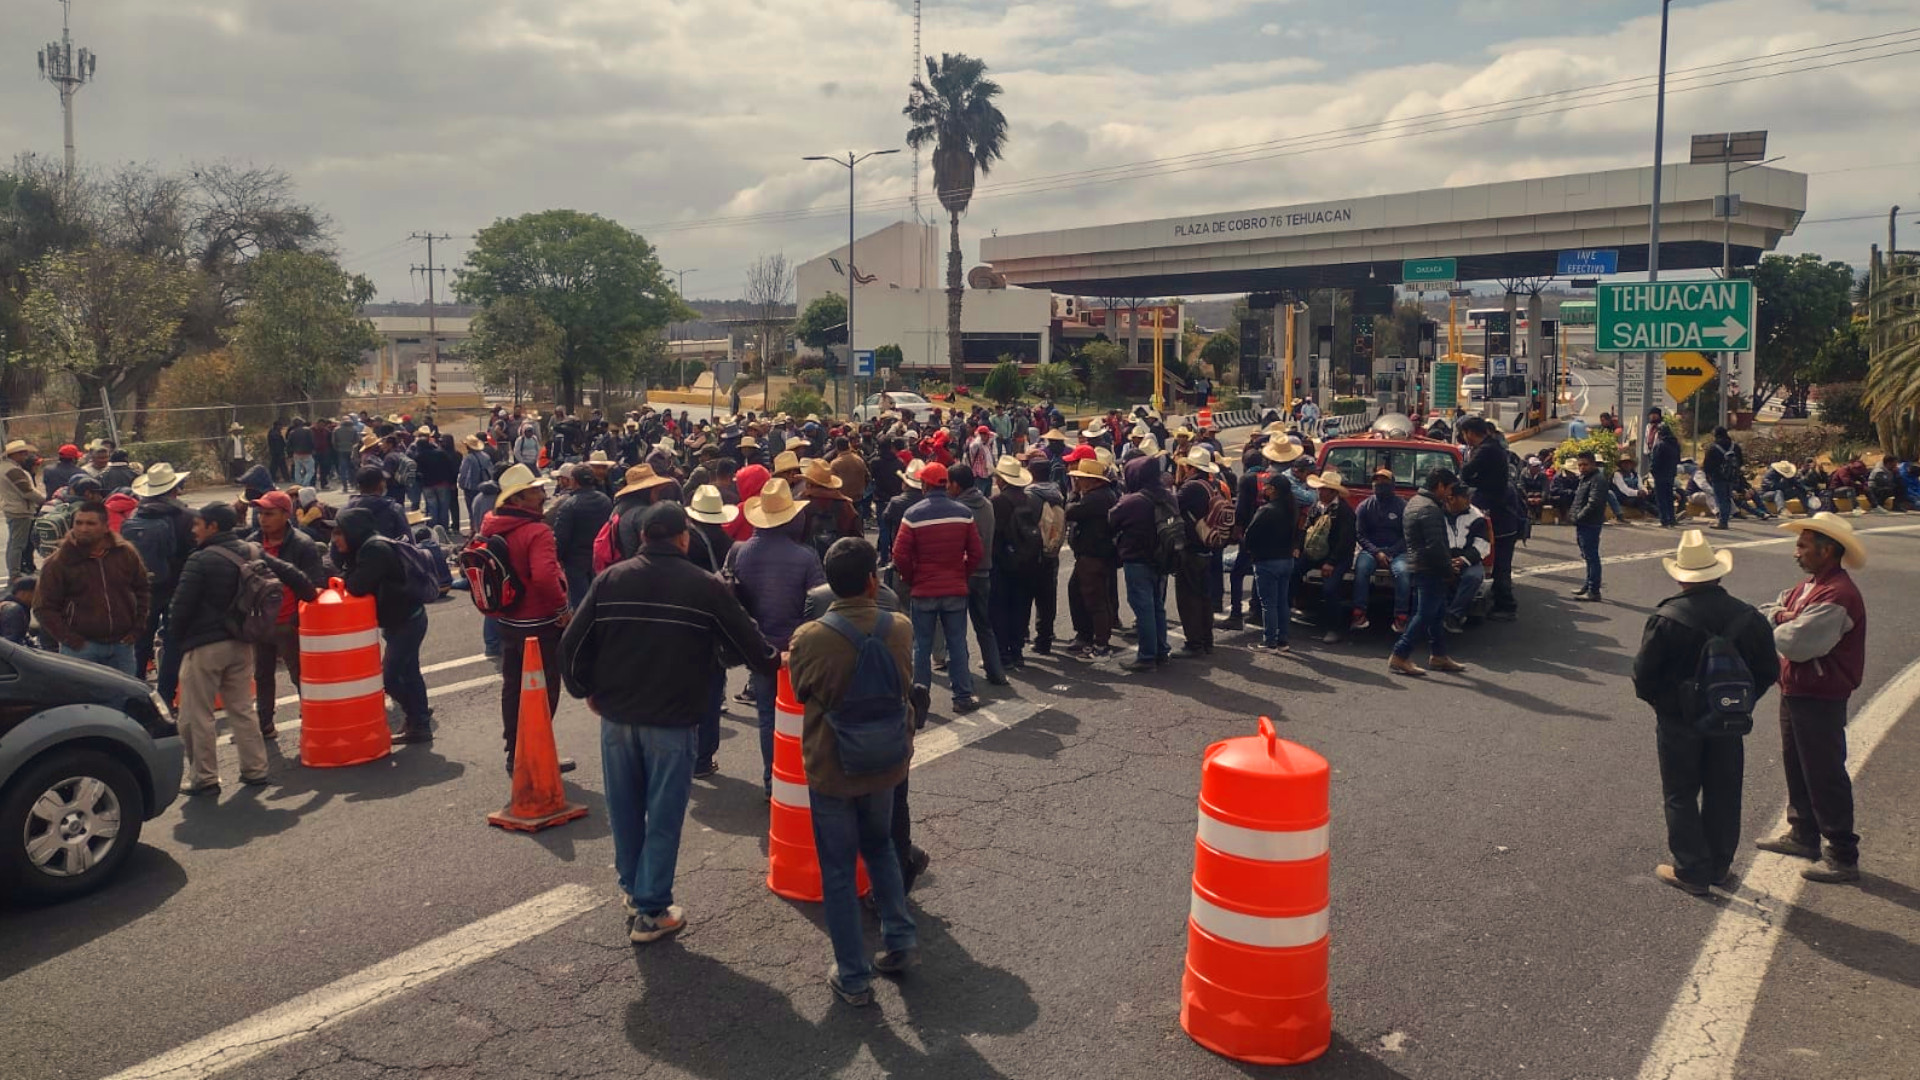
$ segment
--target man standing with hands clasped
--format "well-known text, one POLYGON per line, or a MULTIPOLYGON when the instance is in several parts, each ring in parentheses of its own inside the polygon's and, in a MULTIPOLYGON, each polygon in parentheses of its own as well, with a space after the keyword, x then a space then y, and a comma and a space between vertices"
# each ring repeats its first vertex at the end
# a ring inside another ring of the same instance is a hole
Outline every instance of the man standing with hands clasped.
POLYGON ((1682 592, 1663 601, 1646 622, 1633 676, 1636 695, 1653 707, 1656 719, 1656 744, 1672 863, 1655 867, 1658 880, 1694 895, 1707 895, 1710 884, 1728 887, 1740 830, 1744 768, 1744 738, 1731 730, 1717 733, 1698 678, 1710 647, 1724 651, 1719 641, 1730 643, 1745 667, 1752 693, 1745 696, 1746 722, 1733 728, 1750 728, 1752 707, 1777 677, 1771 633, 1760 612, 1726 592, 1720 581, 1733 569, 1732 553, 1714 550, 1700 530, 1686 530, 1673 558, 1662 560, 1667 574, 1680 584, 1682 592))
POLYGON ((1788 832, 1756 843, 1759 849, 1817 861, 1801 871, 1805 879, 1826 884, 1859 881, 1858 847, 1845 732, 1848 698, 1861 682, 1866 656, 1866 617, 1864 601, 1847 571, 1866 565, 1866 550, 1848 522, 1831 512, 1819 512, 1811 520, 1791 521, 1780 528, 1799 533, 1794 551, 1796 563, 1811 576, 1760 610, 1772 621, 1774 645, 1780 657, 1780 722, 1788 797, 1788 832))

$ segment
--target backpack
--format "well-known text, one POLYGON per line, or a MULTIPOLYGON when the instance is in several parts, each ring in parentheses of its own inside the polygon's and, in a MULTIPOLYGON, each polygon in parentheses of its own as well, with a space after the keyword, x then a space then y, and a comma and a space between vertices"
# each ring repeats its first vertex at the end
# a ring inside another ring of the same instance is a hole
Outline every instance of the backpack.
POLYGON ((1149 562, 1157 573, 1168 574, 1176 572, 1186 553, 1186 525, 1183 515, 1174 508, 1155 500, 1153 504, 1154 524, 1154 543, 1151 550, 1149 562))
POLYGON ((1210 550, 1220 550, 1227 546, 1234 536, 1237 522, 1237 512, 1233 500, 1216 490, 1210 499, 1206 514, 1196 524, 1196 531, 1202 545, 1210 550))
POLYGON ((886 639, 893 615, 880 611, 872 633, 864 635, 845 617, 831 610, 819 620, 843 636, 855 648, 856 656, 852 674, 839 705, 827 712, 826 719, 833 735, 842 770, 851 777, 883 773, 907 763, 912 753, 912 740, 906 699, 897 664, 886 639))
POLYGON ((827 551, 840 537, 837 512, 825 512, 829 506, 817 503, 823 512, 813 514, 811 506, 807 512, 807 518, 804 526, 806 542, 820 559, 824 560, 827 551))
POLYGON ((172 521, 166 517, 142 515, 136 511, 122 523, 121 536, 135 547, 147 569, 152 588, 158 590, 172 587, 175 579, 174 559, 177 553, 177 535, 172 521))
POLYGON ((1010 554, 1012 567, 1024 572, 1037 572, 1045 559, 1045 545, 1041 530, 1041 512, 1035 506, 1042 502, 1037 496, 1025 493, 1024 497, 1004 526, 996 526, 1003 529, 1004 545, 1010 554))
POLYGON ((1045 558, 1057 558, 1066 539, 1067 525, 1064 506, 1042 499, 1038 529, 1045 558))
POLYGON ((70 530, 77 503, 60 502, 48 504, 32 521, 30 532, 36 553, 43 559, 51 555, 70 530))
POLYGON ((619 550, 618 542, 619 512, 615 511, 595 536, 592 552, 593 569, 596 576, 626 556, 619 550))
POLYGON ((1687 711, 1685 718, 1696 734, 1708 737, 1741 737, 1753 729, 1753 712, 1758 696, 1753 674, 1731 639, 1712 628, 1700 625, 1672 610, 1660 608, 1658 615, 1708 636, 1692 678, 1681 680, 1679 693, 1687 711))
POLYGON ((226 626, 236 640, 252 644, 266 642, 272 637, 284 599, 283 586, 265 562, 262 549, 256 544, 246 544, 248 554, 244 555, 223 544, 208 546, 214 551, 235 564, 239 571, 239 578, 233 604, 226 615, 226 626))
POLYGON ((1323 562, 1329 553, 1331 536, 1335 516, 1334 512, 1326 512, 1319 515, 1308 528, 1303 542, 1302 551, 1306 559, 1315 563, 1323 562))
POLYGON ((468 583, 470 597, 480 613, 487 616, 497 616, 516 603, 523 593, 523 585, 511 562, 509 549, 504 536, 489 536, 476 533, 458 555, 457 560, 462 575, 468 583))
POLYGON ((388 543, 393 547, 405 572, 404 594, 409 600, 423 604, 433 602, 441 597, 440 575, 436 569, 434 556, 424 548, 410 541, 388 539, 388 543))
POLYGON ((416 480, 418 471, 417 462, 412 456, 401 454, 395 471, 394 482, 399 487, 410 488, 416 480))

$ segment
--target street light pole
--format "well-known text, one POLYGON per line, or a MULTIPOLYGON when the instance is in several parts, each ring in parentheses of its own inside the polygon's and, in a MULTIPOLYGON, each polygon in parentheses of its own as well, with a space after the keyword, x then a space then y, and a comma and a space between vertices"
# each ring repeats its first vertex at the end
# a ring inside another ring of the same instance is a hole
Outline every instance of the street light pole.
POLYGON ((848 403, 846 409, 850 416, 853 391, 854 310, 854 290, 856 285, 854 261, 855 229, 855 182, 856 166, 867 158, 898 153, 897 147, 857 155, 849 150, 844 161, 837 156, 814 155, 802 157, 808 161, 831 161, 848 169, 849 178, 848 203, 848 228, 846 318, 846 388, 844 393, 848 403))
MULTIPOLYGON (((1660 28, 1656 101, 1656 119, 1651 196, 1648 262, 1648 282, 1658 282, 1659 272, 1665 93, 1668 45, 1670 0, 1660 0, 1660 28)), ((1644 426, 1662 385, 1655 376, 1657 354, 1651 351, 1643 354, 1643 373, 1642 410, 1636 421, 1644 430, 1644 426)))
MULTIPOLYGON (((699 268, 687 268, 685 269, 667 269, 665 272, 676 276, 678 280, 677 293, 678 298, 684 302, 686 298, 684 283, 685 274, 697 272, 699 268)), ((685 357, 683 352, 679 359, 679 385, 684 388, 686 384, 684 376, 685 357)), ((670 338, 670 342, 676 339, 670 338)))

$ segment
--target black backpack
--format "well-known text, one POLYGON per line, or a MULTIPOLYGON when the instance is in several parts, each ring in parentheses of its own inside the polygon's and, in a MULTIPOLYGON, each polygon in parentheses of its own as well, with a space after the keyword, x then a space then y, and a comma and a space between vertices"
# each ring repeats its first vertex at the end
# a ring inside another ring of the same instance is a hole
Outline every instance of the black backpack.
POLYGON ((1004 526, 1005 550, 1013 568, 1024 573, 1038 573, 1046 558, 1045 543, 1040 529, 1041 503, 1039 496, 1023 491, 1014 494, 1018 501, 1009 520, 1004 526))
POLYGON ((1708 636, 1693 676, 1680 682, 1679 693, 1685 709, 1685 718, 1697 734, 1709 737, 1741 737, 1753 729, 1753 713, 1759 694, 1752 672, 1732 640, 1714 629, 1697 623, 1680 613, 1663 607, 1657 614, 1708 636))
POLYGON ((258 544, 247 544, 245 555, 226 544, 210 544, 207 548, 237 565, 239 576, 233 604, 226 616, 226 627, 237 641, 253 644, 269 641, 273 634, 284 598, 283 586, 264 560, 262 550, 258 544))
POLYGON ((1154 541, 1150 561, 1155 571, 1162 574, 1171 574, 1177 571, 1185 555, 1187 546, 1187 527, 1184 517, 1177 508, 1155 499, 1153 503, 1154 525, 1154 541))
POLYGON ((911 756, 912 740, 906 697, 896 661, 886 640, 892 619, 890 612, 879 612, 872 634, 862 634, 847 618, 830 610, 820 621, 843 636, 857 650, 853 673, 840 703, 825 715, 833 734, 842 770, 851 777, 883 773, 905 764, 911 756))
POLYGON ((147 569, 152 589, 164 589, 172 586, 175 580, 174 565, 178 541, 173 522, 167 517, 141 515, 137 511, 125 519, 121 528, 121 536, 135 547, 147 569))

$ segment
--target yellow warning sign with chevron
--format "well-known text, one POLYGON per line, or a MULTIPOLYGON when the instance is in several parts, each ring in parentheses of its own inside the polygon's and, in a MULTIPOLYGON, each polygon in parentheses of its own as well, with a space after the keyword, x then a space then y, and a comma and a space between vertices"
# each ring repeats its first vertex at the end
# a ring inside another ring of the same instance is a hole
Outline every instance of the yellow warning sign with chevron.
POLYGON ((1709 358, 1700 352, 1681 351, 1664 353, 1666 393, 1676 402, 1685 401, 1717 376, 1717 367, 1709 358))

